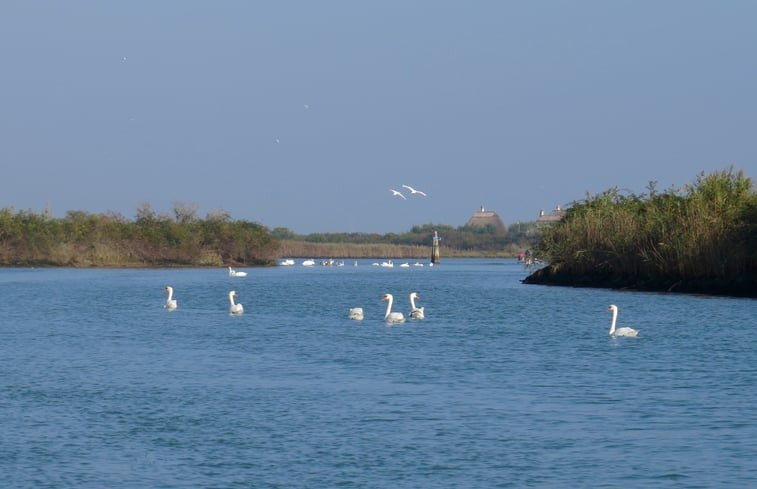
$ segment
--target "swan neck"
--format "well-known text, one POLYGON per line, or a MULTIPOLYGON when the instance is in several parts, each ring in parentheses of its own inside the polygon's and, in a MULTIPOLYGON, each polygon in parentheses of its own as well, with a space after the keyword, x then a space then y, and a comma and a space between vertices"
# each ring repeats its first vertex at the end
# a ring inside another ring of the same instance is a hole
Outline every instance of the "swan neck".
POLYGON ((234 297, 233 293, 229 293, 229 301, 232 306, 235 305, 234 301, 234 297))
POLYGON ((385 316, 385 318, 389 316, 390 315, 393 301, 393 297, 392 299, 391 297, 387 299, 387 306, 385 316))
POLYGON ((411 310, 416 309, 414 297, 413 295, 410 295, 410 298, 411 310))
POLYGON ((612 310, 612 319, 611 326, 609 334, 611 334, 611 335, 615 332, 616 326, 616 322, 618 313, 617 309, 613 309, 615 310, 612 310))

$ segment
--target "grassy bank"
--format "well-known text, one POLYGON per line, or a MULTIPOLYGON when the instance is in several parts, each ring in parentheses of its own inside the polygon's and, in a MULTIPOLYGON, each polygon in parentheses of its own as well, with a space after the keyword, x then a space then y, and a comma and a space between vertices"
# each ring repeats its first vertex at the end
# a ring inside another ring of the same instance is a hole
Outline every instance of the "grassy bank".
POLYGON ((537 255, 551 265, 527 277, 526 283, 608 287, 757 296, 757 201, 752 180, 731 168, 711 175, 700 174, 692 184, 660 193, 650 183, 648 195, 623 195, 615 188, 572 205, 564 220, 545 229, 536 248, 537 255))
POLYGON ((129 220, 118 214, 92 214, 72 210, 62 219, 52 218, 48 212, 38 214, 28 211, 16 211, 8 208, 0 209, 0 266, 136 267, 181 266, 268 265, 274 263, 279 243, 265 227, 246 221, 232 220, 226 212, 215 213, 204 219, 197 218, 191 208, 176 206, 173 215, 159 215, 145 205, 139 208, 136 220, 129 220))
POLYGON ((117 213, 94 214, 78 211, 69 211, 64 218, 54 218, 47 212, 16 211, 11 208, 0 209, 0 266, 141 267, 172 267, 261 266, 273 265, 280 258, 383 258, 425 260, 430 258, 432 238, 437 231, 443 238, 442 257, 509 257, 534 246, 537 230, 534 223, 517 223, 504 234, 491 227, 457 227, 430 224, 413 227, 409 232, 384 234, 362 233, 318 233, 300 236, 284 228, 277 228, 272 231, 256 223, 233 219, 224 211, 211 212, 205 219, 197 218, 195 206, 176 204, 172 213, 155 213, 147 203, 137 208, 136 219, 130 220, 117 213))

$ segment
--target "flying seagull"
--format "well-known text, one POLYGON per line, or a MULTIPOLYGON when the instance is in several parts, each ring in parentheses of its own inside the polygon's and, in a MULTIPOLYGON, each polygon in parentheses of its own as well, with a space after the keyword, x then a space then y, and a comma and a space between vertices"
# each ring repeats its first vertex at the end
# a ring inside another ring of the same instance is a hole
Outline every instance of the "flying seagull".
POLYGON ((398 196, 405 200, 407 200, 405 196, 400 192, 392 189, 388 189, 393 193, 393 196, 398 196))
POLYGON ((410 194, 419 194, 425 197, 427 194, 419 190, 417 190, 407 185, 403 185, 401 186, 407 189, 412 193, 410 194))

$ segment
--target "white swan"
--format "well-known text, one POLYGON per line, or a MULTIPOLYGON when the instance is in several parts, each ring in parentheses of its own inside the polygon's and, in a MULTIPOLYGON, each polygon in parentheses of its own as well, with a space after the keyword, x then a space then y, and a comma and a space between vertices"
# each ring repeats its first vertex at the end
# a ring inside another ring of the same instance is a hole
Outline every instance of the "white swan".
POLYGON ((389 268, 393 268, 394 266, 394 264, 392 260, 391 259, 386 261, 381 262, 381 267, 389 268))
POLYGON ((428 195, 427 194, 419 190, 417 190, 410 186, 406 185, 402 185, 402 187, 408 189, 411 193, 412 194, 418 194, 424 196, 424 197, 428 195))
POLYGON ((415 303, 415 299, 421 299, 417 292, 412 292, 409 297, 410 300, 411 310, 408 316, 412 319, 425 319, 424 311, 424 307, 419 307, 421 308, 416 307, 415 303))
POLYGON ((350 308, 348 317, 352 320, 363 320, 364 318, 364 313, 362 308, 358 307, 354 308, 350 308))
POLYGON ((177 302, 173 297, 173 288, 170 286, 166 286, 163 290, 167 291, 168 295, 167 299, 164 305, 164 308, 167 309, 172 310, 177 308, 177 302))
POLYGON ((238 293, 235 291, 230 291, 228 296, 229 298, 230 306, 229 310, 230 314, 242 314, 244 311, 243 307, 241 303, 234 303, 234 297, 238 297, 238 293))
POLYGON ((393 196, 398 196, 405 200, 407 200, 407 198, 400 192, 393 189, 389 189, 390 192, 392 192, 393 196))
POLYGON ((384 318, 387 323, 405 323, 405 318, 402 312, 392 312, 391 310, 393 302, 393 296, 387 293, 382 297, 382 301, 386 300, 388 302, 384 318))
POLYGON ((307 259, 309 260, 305 260, 302 262, 302 266, 313 266, 315 265, 315 261, 312 259, 307 259))
POLYGON ((612 311, 612 321, 610 330, 608 335, 615 336, 636 337, 639 332, 633 328, 627 327, 623 327, 616 329, 616 323, 618 312, 618 307, 615 305, 610 305, 607 309, 608 311, 612 311))
POLYGON ((244 272, 239 272, 235 270, 231 267, 228 267, 229 272, 229 276, 240 277, 246 277, 248 273, 244 272))

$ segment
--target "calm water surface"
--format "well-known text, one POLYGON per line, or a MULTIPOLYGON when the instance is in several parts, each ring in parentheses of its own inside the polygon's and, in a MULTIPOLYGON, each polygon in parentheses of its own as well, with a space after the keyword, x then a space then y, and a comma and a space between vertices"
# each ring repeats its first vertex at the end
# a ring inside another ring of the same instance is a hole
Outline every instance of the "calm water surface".
POLYGON ((122 270, 0 269, 0 487, 26 488, 343 487, 389 488, 498 487, 757 487, 757 310, 755 300, 521 285, 525 270, 513 260, 445 260, 437 267, 383 269, 361 260, 358 267, 303 267, 248 269, 247 278, 229 278, 224 270, 122 270), (395 294, 395 310, 409 313, 408 294, 419 291, 427 319, 386 327, 382 294, 395 294), (620 306, 619 325, 641 329, 640 338, 609 338, 610 303, 620 306), (227 293, 237 289, 246 312, 240 317, 229 316, 227 293), (173 285, 179 309, 164 311, 164 285, 173 285), (363 306, 367 318, 361 322, 347 320, 349 307, 363 306))

